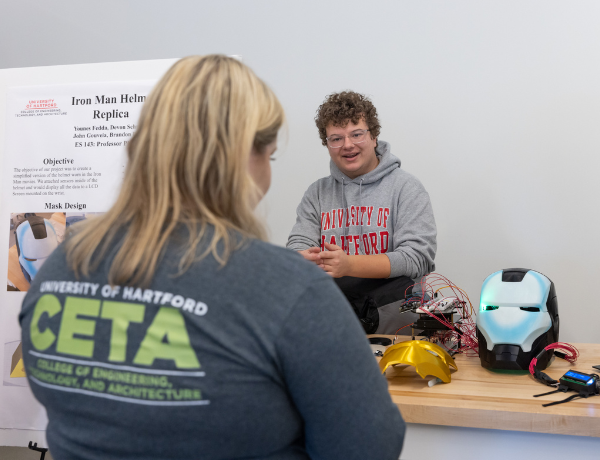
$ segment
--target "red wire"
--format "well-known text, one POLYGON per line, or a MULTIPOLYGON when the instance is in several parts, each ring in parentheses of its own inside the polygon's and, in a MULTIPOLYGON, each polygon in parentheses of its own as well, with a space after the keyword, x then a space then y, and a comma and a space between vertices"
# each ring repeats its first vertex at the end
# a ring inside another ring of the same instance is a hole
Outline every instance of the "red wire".
POLYGON ((415 323, 411 323, 411 324, 406 325, 400 328, 396 331, 395 335, 397 335, 399 331, 405 328, 413 325, 415 323))
POLYGON ((452 323, 426 310, 427 314, 446 326, 449 330, 445 332, 441 339, 442 344, 447 348, 443 343, 449 340, 462 344, 456 351, 459 353, 463 353, 473 356, 478 356, 478 343, 476 335, 476 325, 471 312, 475 313, 470 300, 466 294, 447 278, 437 273, 432 273, 426 277, 422 278, 419 284, 421 295, 419 301, 422 307, 427 303, 426 296, 433 302, 436 302, 433 311, 439 312, 437 303, 444 298, 455 297, 458 301, 460 307, 456 309, 460 317, 461 324, 452 323), (443 296, 439 299, 435 299, 435 294, 443 289, 449 289, 453 295, 443 296))
MULTIPOLYGON (((476 332, 476 325, 474 317, 475 312, 468 296, 446 277, 437 273, 433 273, 422 278, 419 284, 421 295, 419 301, 422 307, 427 303, 426 296, 433 302, 440 302, 435 297, 435 293, 447 288, 452 292, 454 297, 458 299, 460 307, 456 309, 460 318, 460 324, 452 323, 426 310, 424 312, 450 329, 443 333, 434 335, 447 349, 445 342, 452 341, 463 343, 456 351, 472 356, 478 355, 478 342, 476 332)), ((574 363, 579 355, 578 349, 568 343, 556 342, 544 348, 549 351, 553 349, 563 351, 567 361, 574 363)), ((534 358, 530 364, 529 371, 533 374, 538 359, 534 358)), ((437 303, 432 310, 439 313, 437 303)), ((447 298, 452 296, 441 296, 447 298)), ((396 333, 402 329, 401 327, 396 333)))
MULTIPOLYGON (((577 348, 570 344, 561 342, 558 342, 547 345, 544 349, 548 351, 553 350, 559 350, 565 353, 565 359, 572 364, 576 362, 579 356, 579 352, 577 348)), ((529 366, 529 372, 534 376, 535 367, 537 364, 537 358, 533 358, 529 366)))

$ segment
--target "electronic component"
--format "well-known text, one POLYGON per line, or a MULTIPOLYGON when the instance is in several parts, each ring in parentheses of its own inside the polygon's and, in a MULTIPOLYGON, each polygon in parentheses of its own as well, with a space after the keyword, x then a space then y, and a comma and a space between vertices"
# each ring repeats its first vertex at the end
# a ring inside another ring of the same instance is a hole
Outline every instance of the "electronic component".
POLYGON ((588 396, 597 394, 598 375, 594 374, 586 374, 570 370, 559 379, 560 384, 568 388, 568 389, 576 391, 580 393, 584 393, 588 396))
POLYGON ((416 313, 423 313, 427 312, 438 313, 449 313, 454 311, 459 304, 459 300, 455 297, 448 297, 440 300, 433 300, 428 302, 416 309, 416 313))
MULTIPOLYGON (((400 305, 399 310, 401 314, 411 312, 419 315, 416 321, 403 327, 412 327, 411 333, 413 340, 418 336, 423 337, 430 342, 439 344, 452 355, 458 353, 477 354, 478 348, 476 336, 473 306, 465 292, 445 277, 433 272, 412 287, 413 294, 407 297, 400 305)), ((402 329, 401 327, 396 334, 402 329)))
POLYGON ((574 391, 577 393, 563 400, 547 403, 542 406, 545 407, 564 403, 577 398, 586 398, 600 394, 600 377, 596 374, 588 374, 578 371, 570 370, 566 373, 557 381, 553 379, 538 368, 537 364, 539 360, 543 360, 548 361, 550 356, 554 355, 570 362, 575 363, 579 354, 578 350, 570 344, 557 342, 546 346, 531 362, 529 366, 529 371, 536 380, 546 385, 556 387, 556 390, 542 394, 534 395, 534 397, 544 396, 561 392, 574 391))
MULTIPOLYGON (((587 374, 576 371, 570 370, 559 379, 558 385, 556 390, 542 394, 534 395, 534 397, 544 396, 561 392, 574 391, 577 393, 570 396, 565 399, 545 404, 542 405, 545 407, 565 403, 577 398, 586 398, 600 394, 600 377, 596 374, 587 374)), ((549 385, 553 384, 547 383, 549 385)))

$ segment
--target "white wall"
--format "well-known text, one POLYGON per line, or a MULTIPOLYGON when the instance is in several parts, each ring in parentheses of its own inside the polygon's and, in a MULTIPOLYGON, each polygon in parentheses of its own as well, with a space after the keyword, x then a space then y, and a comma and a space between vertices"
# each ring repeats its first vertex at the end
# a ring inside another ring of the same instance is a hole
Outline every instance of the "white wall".
POLYGON ((368 2, 350 0, 289 2, 270 0, 208 2, 108 1, 3 2, 0 13, 0 68, 164 58, 215 52, 240 55, 275 89, 287 110, 289 134, 275 165, 273 185, 266 203, 273 242, 283 245, 295 218, 295 208, 308 184, 328 173, 328 159, 312 121, 316 108, 328 93, 349 88, 370 95, 379 110, 382 126, 381 139, 388 140, 408 171, 418 176, 430 192, 439 229, 437 270, 465 289, 477 304, 481 283, 488 274, 504 267, 523 266, 543 272, 555 282, 559 298, 562 340, 574 342, 600 342, 600 313, 593 300, 600 253, 596 236, 598 227, 600 112, 600 5, 597 1, 384 1, 368 2))
MULTIPOLYGON (((390 141, 404 168, 419 177, 431 194, 439 230, 438 270, 466 290, 477 304, 482 279, 495 270, 513 266, 533 267, 556 281, 562 322, 561 339, 573 342, 600 342, 600 312, 595 303, 595 282, 600 274, 598 241, 600 183, 596 177, 600 164, 600 3, 596 1, 527 0, 454 0, 372 1, 341 0, 290 2, 274 0, 164 2, 160 0, 53 1, 49 2, 0 0, 0 69, 39 66, 170 58, 216 52, 241 55, 275 90, 288 111, 288 137, 274 166, 273 186, 265 204, 273 242, 284 244, 295 217, 295 208, 308 184, 328 173, 328 159, 312 121, 316 109, 327 93, 350 88, 370 95, 377 106, 383 126, 381 138, 390 141)), ((515 434, 507 443, 505 433, 494 430, 475 430, 472 435, 492 443, 475 443, 483 449, 509 443, 518 452, 539 448, 544 436, 515 434)), ((426 427, 412 426, 404 453, 409 456, 431 439, 454 440, 455 428, 441 426, 436 434, 426 427)), ((43 433, 0 430, 0 444, 24 445, 27 439, 43 441, 43 433)), ((568 446, 596 440, 562 436, 560 440, 568 446)), ((434 450, 449 443, 426 444, 434 450)))

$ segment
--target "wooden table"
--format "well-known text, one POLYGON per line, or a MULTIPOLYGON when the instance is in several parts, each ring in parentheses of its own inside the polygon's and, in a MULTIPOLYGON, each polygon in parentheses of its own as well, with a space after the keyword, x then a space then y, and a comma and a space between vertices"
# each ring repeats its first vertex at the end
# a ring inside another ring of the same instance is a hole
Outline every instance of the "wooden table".
MULTIPOLYGON (((400 409, 405 420, 411 423, 559 434, 600 437, 600 396, 575 400, 558 406, 542 407, 544 403, 563 399, 573 393, 560 393, 533 399, 534 394, 544 393, 553 389, 535 381, 528 373, 504 373, 487 370, 481 367, 479 358, 469 358, 458 354, 455 359, 459 371, 452 371, 452 381, 448 384, 438 384, 432 387, 427 386, 430 378, 422 379, 411 366, 399 366, 387 369, 386 374, 392 399, 400 409)), ((591 366, 600 364, 600 344, 574 344, 580 351, 579 361, 574 366, 557 357, 545 372, 556 380, 570 369, 588 373, 600 373, 591 366)), ((410 337, 399 337, 399 341, 410 340, 410 337)))

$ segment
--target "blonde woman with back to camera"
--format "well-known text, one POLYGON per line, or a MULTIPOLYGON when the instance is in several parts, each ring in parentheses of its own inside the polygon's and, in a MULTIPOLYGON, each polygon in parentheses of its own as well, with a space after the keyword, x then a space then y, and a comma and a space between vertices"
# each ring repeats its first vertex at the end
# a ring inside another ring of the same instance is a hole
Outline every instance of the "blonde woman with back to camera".
POLYGON ((252 211, 270 185, 270 161, 285 114, 275 94, 244 64, 223 55, 183 58, 165 74, 146 100, 136 132, 128 145, 128 166, 119 196, 108 213, 77 225, 36 276, 24 301, 20 317, 25 364, 32 391, 48 412, 47 440, 54 459, 69 459, 398 459, 406 429, 351 309, 329 275, 294 252, 265 243, 265 230, 252 211))

